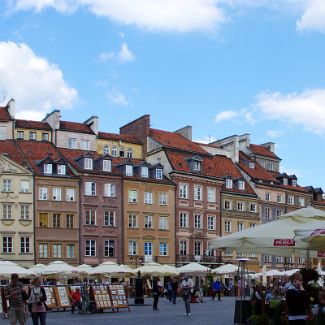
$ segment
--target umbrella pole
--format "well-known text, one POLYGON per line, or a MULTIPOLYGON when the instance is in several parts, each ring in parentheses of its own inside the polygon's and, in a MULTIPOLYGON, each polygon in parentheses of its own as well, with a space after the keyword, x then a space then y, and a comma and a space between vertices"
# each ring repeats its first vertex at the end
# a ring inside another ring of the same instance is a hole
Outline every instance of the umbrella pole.
POLYGON ((307 268, 310 269, 311 267, 310 255, 310 251, 311 250, 307 249, 307 257, 306 255, 307 263, 307 268))

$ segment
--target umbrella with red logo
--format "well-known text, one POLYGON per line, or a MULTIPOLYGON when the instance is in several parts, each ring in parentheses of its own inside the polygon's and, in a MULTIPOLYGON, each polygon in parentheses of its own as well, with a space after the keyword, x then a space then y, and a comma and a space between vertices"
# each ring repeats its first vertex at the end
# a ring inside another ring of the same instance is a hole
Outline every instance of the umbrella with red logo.
POLYGON ((299 229, 294 231, 295 235, 296 235, 294 239, 304 241, 308 245, 309 249, 318 251, 318 257, 325 257, 325 228, 318 228, 316 229, 299 229))

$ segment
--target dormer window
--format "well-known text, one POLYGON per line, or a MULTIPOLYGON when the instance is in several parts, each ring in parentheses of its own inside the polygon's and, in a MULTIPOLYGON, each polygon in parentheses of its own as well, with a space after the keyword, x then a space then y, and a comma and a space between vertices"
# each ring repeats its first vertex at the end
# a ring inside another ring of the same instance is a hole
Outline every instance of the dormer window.
POLYGON ((132 148, 128 148, 127 152, 127 156, 128 158, 132 158, 133 156, 133 149, 132 148))
POLYGON ((231 189, 233 187, 233 183, 232 179, 226 179, 226 188, 227 188, 231 189))
POLYGON ((287 178, 283 178, 283 185, 288 185, 288 179, 287 178))
POLYGON ((66 173, 66 165, 60 164, 58 164, 57 167, 57 174, 60 175, 65 175, 66 173))
POLYGON ((133 176, 133 166, 131 165, 126 165, 125 168, 126 166, 125 173, 126 171, 126 176, 133 176))
POLYGON ((292 182, 292 186, 296 187, 297 185, 297 180, 294 180, 293 178, 292 182))
POLYGON ((163 179, 163 170, 161 168, 157 168, 156 171, 156 179, 163 179))
POLYGON ((142 166, 141 169, 141 177, 146 178, 148 178, 149 174, 149 168, 146 166, 142 166))
POLYGON ((110 149, 108 145, 105 145, 103 148, 103 153, 104 155, 108 155, 110 151, 109 149, 110 149))
POLYGON ((250 169, 254 169, 255 167, 255 163, 251 162, 249 162, 249 167, 250 169))
POLYGON ((117 148, 118 147, 114 146, 112 148, 112 156, 116 157, 117 155, 117 148))
POLYGON ((192 167, 193 171, 201 171, 202 165, 203 164, 199 161, 194 160, 192 164, 192 167))
POLYGON ((105 171, 110 172, 111 171, 112 163, 111 165, 111 160, 106 159, 104 160, 103 161, 103 171, 105 171))
POLYGON ((243 181, 238 181, 238 189, 243 190, 245 189, 245 182, 243 181))
POLYGON ((93 159, 91 158, 84 158, 84 169, 91 170, 93 169, 93 159))
POLYGON ((44 174, 52 174, 52 164, 48 163, 46 164, 44 164, 44 174))

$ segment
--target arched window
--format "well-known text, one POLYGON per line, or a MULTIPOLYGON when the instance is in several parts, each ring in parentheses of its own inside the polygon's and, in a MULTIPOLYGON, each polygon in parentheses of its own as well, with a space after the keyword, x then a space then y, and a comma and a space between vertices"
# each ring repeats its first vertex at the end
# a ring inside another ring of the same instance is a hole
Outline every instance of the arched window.
POLYGON ((119 150, 119 156, 121 157, 125 157, 125 152, 124 147, 120 147, 119 150))
POLYGON ((103 148, 103 153, 104 155, 108 155, 110 153, 110 149, 108 145, 105 145, 103 148))
POLYGON ((128 148, 127 152, 127 156, 128 158, 132 158, 133 156, 133 149, 132 148, 128 148))
POLYGON ((112 148, 112 156, 115 156, 116 158, 117 154, 117 148, 118 147, 114 146, 112 148))

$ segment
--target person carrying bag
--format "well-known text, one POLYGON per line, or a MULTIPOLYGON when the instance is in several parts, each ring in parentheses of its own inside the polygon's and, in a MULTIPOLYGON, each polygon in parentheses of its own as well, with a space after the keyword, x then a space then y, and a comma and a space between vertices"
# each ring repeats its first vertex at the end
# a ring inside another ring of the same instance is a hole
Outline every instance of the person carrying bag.
POLYGON ((32 282, 32 286, 29 292, 28 305, 29 310, 31 314, 33 322, 33 325, 38 325, 38 318, 40 321, 40 325, 46 325, 46 310, 47 312, 46 300, 47 300, 45 291, 43 287, 41 287, 41 283, 39 277, 35 277, 32 282))

